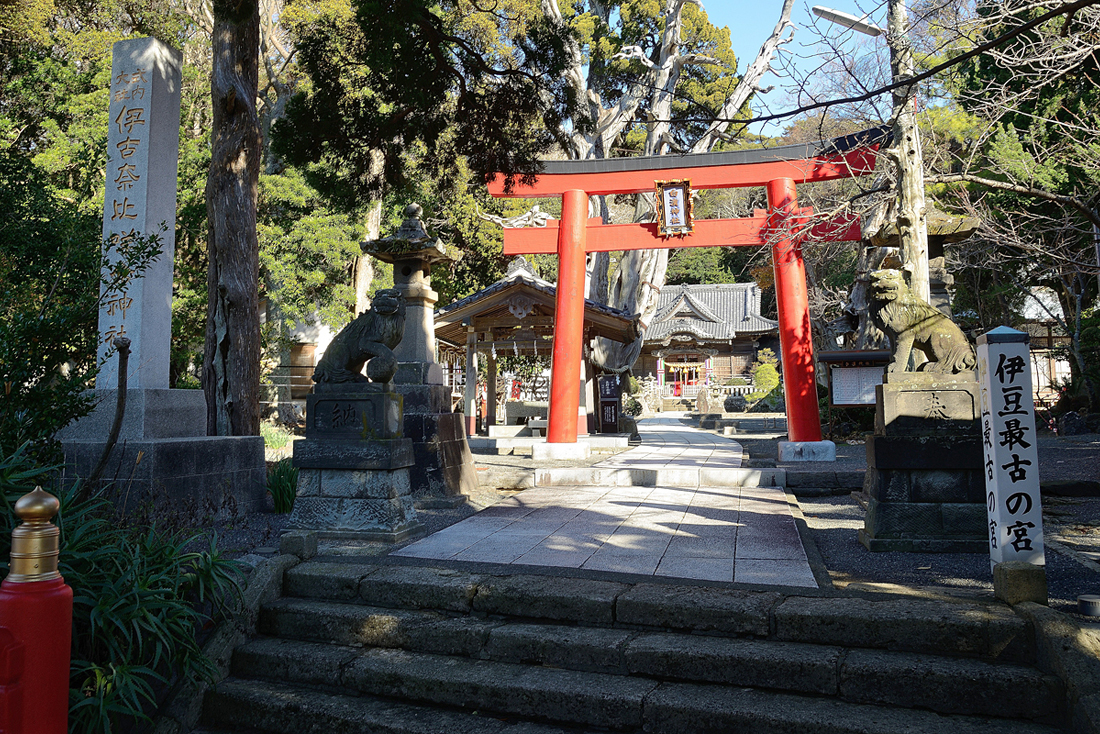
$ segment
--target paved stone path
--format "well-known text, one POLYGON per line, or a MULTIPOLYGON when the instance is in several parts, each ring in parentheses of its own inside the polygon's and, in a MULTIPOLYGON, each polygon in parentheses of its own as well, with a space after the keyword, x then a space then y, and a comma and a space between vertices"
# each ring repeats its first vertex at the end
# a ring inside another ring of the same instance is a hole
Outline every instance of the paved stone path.
MULTIPOLYGON (((575 568, 704 580, 792 586, 816 587, 785 493, 780 487, 680 487, 664 485, 655 487, 556 486, 531 488, 394 553, 400 556, 430 559, 575 568)), ((641 446, 596 464, 612 468, 687 469, 735 469, 741 466, 742 448, 733 440, 684 426, 675 416, 640 420, 641 446)))

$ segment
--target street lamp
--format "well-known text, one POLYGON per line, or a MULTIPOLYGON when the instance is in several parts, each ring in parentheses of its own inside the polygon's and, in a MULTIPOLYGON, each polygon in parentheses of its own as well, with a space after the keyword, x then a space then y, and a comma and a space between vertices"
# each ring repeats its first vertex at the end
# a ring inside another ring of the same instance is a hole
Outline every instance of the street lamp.
MULTIPOLYGON (((898 231, 902 268, 909 273, 910 287, 914 294, 926 302, 930 302, 929 272, 926 212, 921 144, 912 103, 912 86, 901 86, 892 91, 894 125, 893 130, 894 147, 886 152, 898 165, 899 206, 896 225, 898 231)), ((900 83, 912 78, 914 72, 913 53, 908 37, 909 26, 904 0, 888 0, 888 40, 893 83, 900 83)), ((872 36, 879 36, 884 30, 867 21, 867 16, 859 17, 816 5, 812 10, 814 14, 826 20, 872 36)))
POLYGON ((819 17, 835 24, 841 25, 873 37, 877 37, 883 33, 883 29, 868 21, 869 15, 857 17, 848 13, 814 5, 812 12, 819 17))

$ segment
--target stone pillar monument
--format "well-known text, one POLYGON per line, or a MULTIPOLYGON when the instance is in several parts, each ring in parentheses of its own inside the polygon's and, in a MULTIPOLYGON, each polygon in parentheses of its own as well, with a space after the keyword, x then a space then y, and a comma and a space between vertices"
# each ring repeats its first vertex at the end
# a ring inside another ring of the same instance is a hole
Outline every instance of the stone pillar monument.
POLYGON ((405 297, 407 312, 404 337, 394 351, 398 364, 394 380, 396 390, 404 400, 403 436, 411 440, 415 461, 411 469, 412 490, 417 506, 422 508, 455 506, 463 502, 465 496, 477 486, 475 468, 460 414, 451 412, 450 388, 444 384, 442 367, 435 360, 434 307, 439 295, 431 289, 432 264, 457 260, 446 251, 440 241, 429 236, 420 219, 422 208, 416 203, 405 208, 406 219, 395 233, 382 239, 362 243, 363 251, 393 265, 395 289, 405 297))
MULTIPOLYGON (((147 492, 165 492, 173 501, 188 495, 203 504, 227 505, 229 496, 238 510, 255 510, 263 503, 265 478, 263 439, 259 437, 205 437, 205 399, 201 390, 168 390, 182 53, 152 38, 122 40, 114 44, 108 122, 104 239, 117 244, 141 236, 158 235, 161 254, 122 294, 102 304, 99 315, 99 360, 102 366, 96 381, 97 408, 88 416, 60 432, 69 476, 87 476, 103 451, 115 414, 119 379, 112 341, 121 335, 131 340, 124 421, 104 477, 128 482, 130 499, 140 502, 147 492)), ((109 255, 107 270, 115 265, 109 255)))
MULTIPOLYGON (((138 279, 133 279, 126 292, 101 305, 99 316, 99 362, 107 362, 95 381, 97 389, 112 389, 118 386, 117 363, 107 358, 113 351, 112 340, 119 335, 131 339, 131 373, 128 377, 128 388, 168 388, 177 171, 180 112, 180 68, 183 54, 151 38, 124 40, 115 44, 113 52, 107 144, 108 155, 103 234, 105 240, 117 243, 140 236, 158 235, 161 254, 138 279)), ((117 255, 111 254, 112 267, 117 255)))

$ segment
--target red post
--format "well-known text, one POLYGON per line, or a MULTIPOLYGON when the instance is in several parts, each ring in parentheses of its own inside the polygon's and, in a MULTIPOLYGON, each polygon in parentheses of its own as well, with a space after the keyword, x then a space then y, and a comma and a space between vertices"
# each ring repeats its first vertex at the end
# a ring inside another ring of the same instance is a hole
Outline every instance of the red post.
POLYGON ((24 734, 63 734, 67 733, 70 653, 73 591, 64 582, 57 570, 59 541, 59 530, 51 521, 60 507, 57 499, 38 488, 15 503, 15 512, 24 522, 13 531, 10 572, 0 586, 0 626, 12 636, 0 635, 0 691, 3 700, 0 711, 9 720, 0 722, 0 731, 24 734))
POLYGON ((773 240, 772 257, 776 290, 789 441, 821 441, 821 430, 814 367, 809 308, 805 269, 800 240, 790 236, 789 223, 798 213, 794 180, 787 178, 780 178, 768 182, 767 191, 773 240))
POLYGON ((578 411, 580 402, 580 370, 582 355, 587 216, 588 212, 588 195, 582 190, 569 190, 563 193, 558 243, 558 278, 556 294, 556 317, 554 333, 549 418, 547 443, 576 443, 578 411))

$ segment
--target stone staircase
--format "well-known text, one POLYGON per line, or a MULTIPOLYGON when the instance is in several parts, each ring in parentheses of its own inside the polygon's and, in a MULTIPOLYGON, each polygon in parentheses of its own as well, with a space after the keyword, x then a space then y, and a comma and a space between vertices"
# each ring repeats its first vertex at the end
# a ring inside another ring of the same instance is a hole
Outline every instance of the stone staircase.
POLYGON ((690 412, 695 410, 696 402, 694 398, 674 397, 661 397, 661 409, 666 412, 671 411, 685 411, 690 412))
POLYGON ((260 609, 259 635, 234 651, 230 675, 205 694, 201 731, 295 734, 340 732, 549 734, 553 732, 606 731, 665 733, 738 732, 1037 734, 1067 726, 1066 697, 1061 680, 1036 670, 1034 634, 1029 623, 1002 604, 802 595, 685 584, 637 583, 553 575, 495 575, 420 565, 370 565, 319 559, 299 564, 285 574, 283 596, 260 609))

